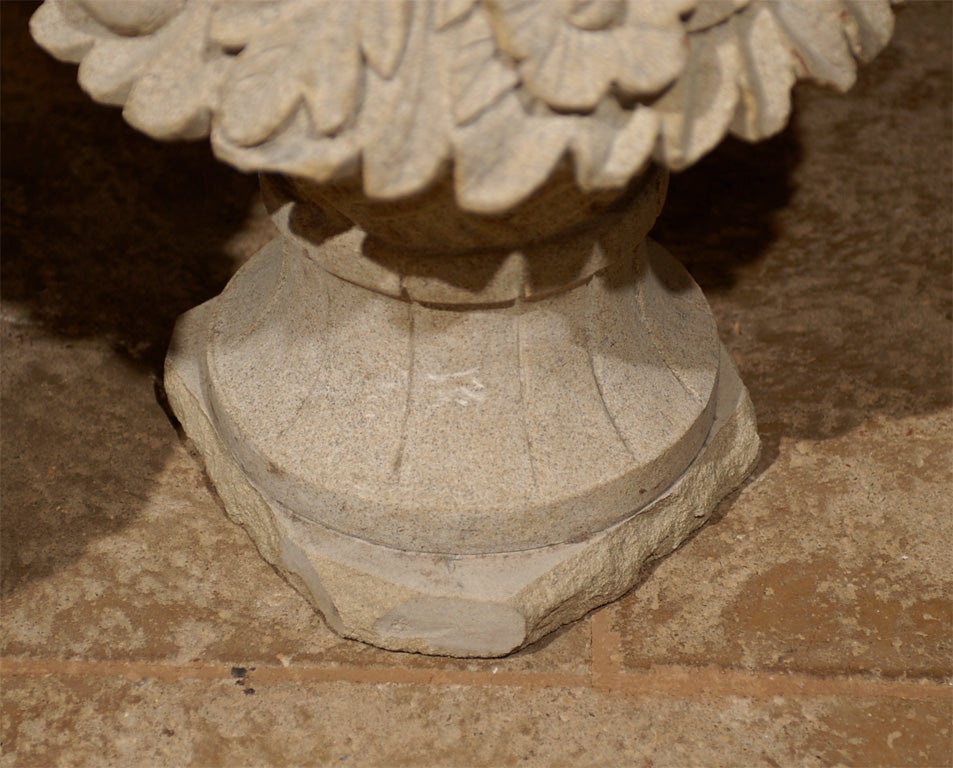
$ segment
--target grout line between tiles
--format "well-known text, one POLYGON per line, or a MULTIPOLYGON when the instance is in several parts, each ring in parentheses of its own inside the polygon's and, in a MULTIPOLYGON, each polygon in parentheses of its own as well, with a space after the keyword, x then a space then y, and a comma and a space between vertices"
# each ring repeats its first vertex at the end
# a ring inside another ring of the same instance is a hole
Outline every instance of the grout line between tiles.
MULTIPOLYGON (((555 688, 589 688, 597 692, 640 696, 694 700, 731 697, 765 699, 777 696, 812 697, 838 696, 919 700, 953 700, 953 688, 946 683, 872 680, 854 677, 817 677, 802 673, 780 673, 750 672, 712 667, 699 668, 662 666, 625 672, 586 674, 519 672, 484 672, 480 671, 302 666, 263 666, 248 670, 247 679, 257 685, 316 682, 347 682, 359 684, 405 684, 431 686, 514 687, 528 689, 555 688)), ((169 682, 177 681, 231 679, 231 668, 228 664, 192 663, 179 665, 157 662, 91 661, 6 658, 0 658, 0 677, 33 676, 121 677, 130 680, 153 679, 169 682)))

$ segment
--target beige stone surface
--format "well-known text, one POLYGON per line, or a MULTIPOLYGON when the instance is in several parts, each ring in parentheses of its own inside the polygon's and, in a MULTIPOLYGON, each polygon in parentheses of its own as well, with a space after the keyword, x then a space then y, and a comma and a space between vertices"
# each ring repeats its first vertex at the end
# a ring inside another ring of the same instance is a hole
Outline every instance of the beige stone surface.
MULTIPOLYGON (((684 270, 655 244, 640 244, 661 205, 665 175, 654 172, 634 192, 626 209, 609 211, 566 232, 546 208, 532 210, 525 237, 548 225, 548 238, 498 250, 483 244, 488 260, 504 256, 525 262, 504 303, 474 287, 457 303, 431 305, 434 296, 391 296, 323 270, 329 260, 375 262, 371 248, 400 248, 398 235, 383 241, 359 230, 358 237, 329 238, 326 226, 284 228, 284 219, 324 218, 326 211, 306 208, 277 219, 286 238, 273 241, 237 274, 222 295, 185 319, 173 342, 169 375, 185 381, 188 395, 170 385, 171 403, 189 435, 194 430, 184 398, 197 399, 224 448, 262 494, 299 517, 359 539, 395 549, 452 556, 520 551, 584 539, 622 520, 656 498, 684 472, 706 440, 712 425, 720 349, 709 307, 684 270), (527 298, 526 286, 539 275, 549 283, 549 296, 527 298), (595 275, 575 270, 593 252, 603 267, 595 275)), ((470 259, 457 264, 457 252, 439 253, 440 240, 427 244, 445 264, 430 282, 456 284, 469 277, 470 259)), ((400 266, 392 268, 402 285, 431 271, 411 248, 399 250, 400 266)), ((416 230, 417 213, 402 223, 400 210, 389 210, 390 229, 416 230)), ((510 212, 508 222, 518 237, 522 212, 510 212)), ((465 234, 473 217, 459 219, 465 234)))
POLYGON ((854 82, 856 67, 884 47, 894 27, 889 0, 739 2, 696 13, 696 3, 623 0, 578 4, 471 0, 452 6, 433 0, 344 4, 274 0, 252 4, 142 0, 133 8, 95 0, 49 0, 30 19, 32 37, 60 60, 80 63, 78 81, 96 100, 122 107, 127 122, 156 138, 210 138, 218 155, 245 170, 275 171, 304 181, 270 181, 265 204, 283 187, 291 204, 275 210, 279 236, 239 271, 219 298, 190 313, 173 337, 165 383, 171 409, 197 447, 232 517, 244 525, 264 556, 310 596, 336 631, 395 649, 477 656, 501 655, 632 587, 646 562, 677 546, 750 469, 759 448, 750 403, 714 334, 714 318, 693 280, 661 250, 641 243, 664 194, 660 167, 686 168, 730 131, 753 141, 780 130, 788 118, 791 86, 806 77, 844 90, 854 82), (496 228, 513 235, 503 246, 482 234, 496 228), (575 202, 589 217, 559 215, 575 202))
MULTIPOLYGON (((177 324, 163 380, 171 407, 199 451, 231 517, 245 527, 263 555, 305 593, 337 632, 391 649, 465 656, 500 656, 513 650, 629 590, 646 562, 667 554, 707 519, 717 501, 739 484, 757 457, 758 443, 750 401, 717 338, 708 304, 682 268, 652 240, 638 245, 660 205, 665 176, 654 172, 629 194, 630 216, 617 205, 566 236, 544 207, 511 213, 509 224, 518 235, 521 220, 555 229, 552 237, 511 251, 531 264, 533 254, 568 244, 567 252, 600 250, 609 268, 541 299, 493 306, 476 290, 464 304, 434 308, 354 284, 322 269, 330 250, 366 262, 368 248, 326 237, 325 213, 302 204, 275 219, 284 233, 246 263, 220 296, 185 315, 177 324), (308 228, 304 214, 320 223, 308 228)), ((389 230, 415 230, 416 213, 403 223, 398 211, 386 211, 389 230)), ((401 280, 420 271, 413 251, 402 252, 401 280)), ((462 268, 449 253, 440 278, 452 282, 462 268)))
POLYGON ((252 537, 262 555, 314 604, 336 632, 386 648, 460 656, 497 656, 509 653, 627 591, 637 581, 643 565, 668 554, 707 520, 718 501, 740 483, 758 456, 758 445, 750 402, 726 353, 722 352, 718 388, 711 405, 716 416, 701 450, 682 475, 657 499, 615 524, 583 538, 522 551, 448 555, 386 546, 342 533, 318 520, 291 514, 288 508, 262 490, 248 464, 238 465, 211 417, 213 410, 204 394, 201 364, 217 299, 191 312, 179 322, 165 373, 165 387, 173 407, 200 450, 210 476, 229 513, 252 537))
POLYGON ((369 765, 382 766, 498 766, 526 764, 559 767, 620 765, 687 766, 807 766, 856 765, 868 768, 944 764, 943 734, 949 739, 949 708, 946 702, 826 694, 812 697, 730 695, 717 700, 701 695, 678 697, 633 691, 601 692, 583 687, 436 684, 427 688, 382 683, 314 682, 295 680, 258 684, 252 671, 244 687, 232 679, 126 680, 112 676, 17 677, 9 694, 19 705, 3 736, 17 735, 25 746, 20 764, 131 764, 221 766, 369 765), (98 735, 79 743, 66 732, 43 733, 37 729, 51 705, 79 732, 98 735))
POLYGON ((33 38, 63 61, 80 62, 79 83, 96 101, 122 107, 126 121, 155 138, 210 138, 218 156, 244 170, 271 171, 322 182, 357 176, 367 198, 396 201, 422 192, 450 176, 458 207, 473 212, 504 213, 539 190, 558 166, 571 167, 578 187, 589 192, 621 189, 653 161, 676 170, 691 165, 730 133, 753 141, 777 133, 790 117, 792 85, 806 78, 845 91, 855 80, 858 62, 868 61, 886 45, 894 26, 891 0, 735 0, 717 3, 694 0, 600 0, 580 3, 539 0, 378 0, 374 3, 267 0, 238 4, 220 0, 136 0, 135 11, 114 0, 48 0, 30 21, 33 38))
POLYGON ((654 235, 688 264, 713 306, 723 336, 751 392, 765 444, 757 481, 720 506, 716 521, 650 574, 619 607, 600 610, 512 657, 487 662, 384 652, 334 635, 299 595, 258 558, 247 558, 248 538, 231 523, 155 402, 154 385, 176 315, 218 293, 234 266, 274 236, 266 215, 253 203, 257 182, 222 168, 201 145, 160 145, 138 135, 75 88, 75 69, 48 60, 26 35, 30 4, 2 3, 2 399, 0 516, 3 573, 0 681, 3 765, 89 765, 514 765, 951 766, 949 651, 950 537, 951 281, 951 6, 944 2, 901 6, 896 40, 846 97, 802 89, 794 125, 765 146, 725 145, 694 171, 674 176, 669 207, 654 235), (230 667, 257 668, 238 686, 230 667))

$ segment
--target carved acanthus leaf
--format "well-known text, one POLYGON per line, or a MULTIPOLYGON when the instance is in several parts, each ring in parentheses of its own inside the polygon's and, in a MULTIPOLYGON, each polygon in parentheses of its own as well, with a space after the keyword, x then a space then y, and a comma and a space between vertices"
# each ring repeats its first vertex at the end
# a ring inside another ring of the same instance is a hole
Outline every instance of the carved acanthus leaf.
POLYGON ((362 51, 369 64, 381 77, 388 79, 393 76, 403 52, 407 38, 411 16, 410 0, 393 0, 387 3, 371 2, 360 3, 360 34, 362 51))
POLYGON ((682 69, 686 48, 686 34, 680 16, 694 5, 695 0, 642 0, 628 3, 620 0, 486 0, 490 17, 500 48, 516 60, 523 85, 530 93, 557 109, 592 110, 614 85, 630 95, 649 95, 659 91, 672 82, 682 69))
POLYGON ((366 139, 363 145, 363 175, 366 192, 371 196, 390 199, 417 192, 435 178, 445 160, 449 159, 449 143, 451 110, 442 75, 444 61, 443 40, 432 33, 432 5, 428 3, 413 3, 410 33, 399 74, 390 80, 380 79, 371 74, 367 77, 367 91, 361 119, 366 139))
POLYGON ((575 119, 578 123, 573 131, 571 145, 575 161, 576 180, 579 187, 585 190, 607 189, 622 186, 645 166, 651 156, 658 132, 659 119, 656 113, 648 107, 641 106, 633 110, 623 110, 611 102, 605 102, 590 116, 575 119))
POLYGON ((491 28, 485 16, 471 13, 464 22, 458 25, 454 42, 450 75, 451 96, 455 122, 464 125, 519 84, 519 78, 516 72, 500 59, 491 28))
POLYGON ((773 15, 766 6, 754 9, 739 21, 740 30, 738 35, 741 58, 737 77, 740 88, 741 101, 730 126, 734 134, 749 140, 771 135, 781 130, 786 123, 790 113, 790 90, 796 80, 795 72, 788 56, 778 56, 775 52, 784 48, 786 40, 773 15))
POLYGON ((282 0, 230 0, 230 2, 214 5, 211 17, 208 36, 210 41, 220 46, 227 51, 239 51, 267 28, 281 19, 282 13, 282 0))
POLYGON ((457 198, 464 209, 481 212, 493 212, 512 207, 527 197, 545 181, 562 157, 569 140, 569 123, 564 117, 533 115, 521 102, 516 93, 510 93, 470 124, 460 127, 456 133, 454 179, 457 198))
POLYGON ((889 0, 752 0, 741 11, 690 37, 691 50, 684 74, 673 87, 651 106, 661 117, 660 139, 655 152, 656 160, 676 169, 687 167, 711 149, 728 131, 747 140, 758 140, 781 130, 786 123, 791 109, 790 89, 799 78, 808 79, 843 90, 851 87, 856 76, 856 59, 869 60, 889 39, 894 21, 889 0))
POLYGON ((727 20, 746 6, 751 0, 705 0, 700 2, 686 24, 686 29, 691 33, 696 33, 721 23, 727 20))
POLYGON ((869 60, 889 39, 894 18, 887 0, 353 0, 46 0, 31 21, 34 37, 59 58, 80 62, 79 82, 98 101, 125 106, 126 119, 151 135, 166 138, 196 137, 209 133, 219 156, 243 169, 283 172, 323 182, 361 171, 368 196, 392 198, 418 193, 451 166, 460 205, 470 210, 501 211, 530 195, 561 162, 572 162, 579 187, 594 190, 622 186, 651 160, 682 169, 714 147, 728 131, 751 141, 780 131, 790 115, 790 88, 801 77, 844 89, 854 81, 857 60, 869 60))
POLYGON ((867 0, 845 0, 845 6, 849 17, 845 28, 853 52, 861 62, 869 61, 887 44, 893 31, 894 21, 890 3, 885 0, 874 2, 867 0))
POLYGON ((436 28, 438 31, 463 18, 471 11, 473 7, 477 4, 478 0, 437 0, 435 19, 436 28))
POLYGON ((362 4, 307 0, 289 3, 283 18, 252 39, 232 64, 221 108, 222 130, 230 139, 243 146, 258 144, 268 138, 302 102, 306 105, 316 133, 327 135, 338 131, 355 111, 361 67, 358 16, 362 4))
POLYGON ((713 27, 691 38, 689 57, 684 74, 666 94, 653 104, 651 108, 660 116, 660 132, 655 158, 673 169, 688 166, 716 145, 724 135, 734 113, 739 97, 738 78, 741 56, 734 29, 727 23, 713 27))

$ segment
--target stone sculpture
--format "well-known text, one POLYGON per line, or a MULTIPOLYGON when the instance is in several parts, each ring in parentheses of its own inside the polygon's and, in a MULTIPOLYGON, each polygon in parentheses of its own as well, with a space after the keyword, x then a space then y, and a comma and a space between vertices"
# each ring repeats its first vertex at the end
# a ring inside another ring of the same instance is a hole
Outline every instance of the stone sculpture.
POLYGON ((223 294, 181 317, 168 358, 165 385, 174 410, 199 450, 230 515, 246 527, 262 554, 313 602, 336 632, 388 648, 464 656, 505 655, 629 590, 646 562, 673 551, 750 472, 759 448, 750 399, 719 342, 706 300, 684 270, 646 236, 663 203, 668 170, 689 166, 729 132, 753 141, 781 130, 789 116, 791 86, 806 77, 844 90, 854 82, 856 61, 871 58, 890 38, 893 16, 888 0, 144 0, 47 0, 31 21, 33 36, 58 58, 80 62, 79 82, 97 101, 120 106, 130 124, 157 138, 210 138, 217 155, 241 169, 261 171, 263 195, 281 234, 239 270, 223 294))

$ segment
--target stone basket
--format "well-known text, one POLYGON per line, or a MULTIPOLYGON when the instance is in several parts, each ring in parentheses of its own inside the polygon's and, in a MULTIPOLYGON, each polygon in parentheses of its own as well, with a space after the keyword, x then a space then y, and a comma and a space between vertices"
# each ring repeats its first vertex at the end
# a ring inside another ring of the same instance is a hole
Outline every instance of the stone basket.
POLYGON ((807 77, 844 89, 853 82, 856 64, 886 45, 893 23, 887 0, 402 0, 230 2, 210 0, 47 0, 31 21, 35 39, 58 57, 80 62, 79 83, 98 101, 123 106, 127 121, 156 138, 210 138, 217 155, 240 168, 262 172, 263 197, 281 234, 241 268, 221 295, 181 317, 167 359, 165 385, 173 409, 198 449, 231 517, 245 526, 263 556, 312 601, 335 631, 382 647, 457 656, 496 656, 511 652, 631 589, 645 563, 673 551, 751 471, 759 446, 751 402, 718 338, 710 308, 688 273, 647 235, 663 204, 668 170, 689 166, 729 132, 753 141, 782 129, 789 115, 791 85, 807 77))

